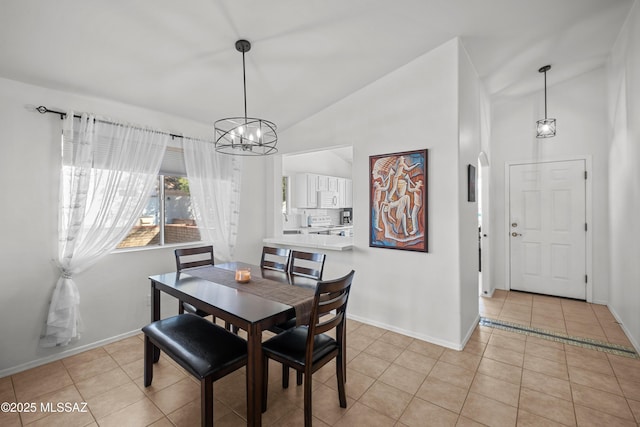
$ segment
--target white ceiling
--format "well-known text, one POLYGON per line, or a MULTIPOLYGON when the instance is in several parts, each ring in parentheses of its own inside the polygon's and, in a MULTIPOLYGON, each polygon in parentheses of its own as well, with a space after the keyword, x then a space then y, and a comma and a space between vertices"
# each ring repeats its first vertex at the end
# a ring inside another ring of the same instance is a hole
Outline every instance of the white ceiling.
MULTIPOLYGON (((242 89, 242 56, 234 47, 236 39, 247 38, 254 46, 246 55, 248 115, 273 120, 282 130, 317 112, 453 38, 459 36, 486 87, 492 97, 515 96, 541 89, 543 81, 537 69, 546 64, 554 66, 547 76, 549 86, 603 65, 634 0, 197 0, 179 2, 174 0, 2 0, 0 7, 0 76, 29 83, 109 99, 206 122, 243 114, 242 89)), ((39 102, 25 99, 26 104, 39 102)))

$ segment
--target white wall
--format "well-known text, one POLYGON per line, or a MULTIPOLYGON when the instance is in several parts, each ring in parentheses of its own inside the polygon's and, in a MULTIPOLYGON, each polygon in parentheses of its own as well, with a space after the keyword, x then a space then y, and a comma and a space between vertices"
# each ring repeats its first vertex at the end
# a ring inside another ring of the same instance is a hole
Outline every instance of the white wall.
MULTIPOLYGON (((89 98, 0 79, 0 127, 3 133, 0 148, 0 180, 3 184, 3 198, 0 210, 0 225, 2 229, 2 244, 0 248, 0 272, 2 291, 0 295, 0 377, 100 342, 121 335, 137 331, 150 320, 150 308, 146 305, 149 292, 148 275, 175 270, 172 248, 110 254, 86 272, 76 277, 81 299, 81 312, 86 331, 78 342, 70 346, 45 350, 38 347, 38 340, 45 321, 49 301, 58 274, 53 261, 57 253, 57 206, 60 135, 62 122, 58 116, 28 111, 25 104, 45 105, 51 109, 88 111, 195 137, 211 136, 211 125, 196 122, 105 100, 89 98)), ((241 224, 237 253, 240 259, 259 260, 265 226, 262 210, 265 201, 263 191, 264 159, 247 159, 243 185, 241 224)), ((177 305, 170 297, 164 307, 175 312, 177 305)))
POLYGON ((622 324, 637 349, 640 349, 640 262, 640 224, 637 219, 640 208, 640 128, 640 4, 636 1, 614 47, 608 69, 609 95, 609 119, 612 129, 610 137, 608 159, 610 172, 608 205, 610 206, 610 217, 609 228, 611 236, 609 259, 611 264, 610 285, 610 309, 622 324))
POLYGON ((461 319, 461 336, 467 340, 477 324, 479 314, 479 292, 478 215, 478 206, 477 202, 480 188, 476 188, 476 202, 468 202, 468 165, 474 165, 476 169, 476 178, 480 171, 477 164, 481 145, 481 99, 482 87, 476 71, 465 49, 462 46, 459 50, 459 90, 458 94, 459 122, 459 154, 458 177, 459 229, 459 255, 461 319))
POLYGON ((593 266, 590 278, 593 289, 593 302, 604 303, 608 302, 609 270, 608 195, 607 139, 606 112, 605 72, 602 67, 568 81, 553 85, 553 69, 548 73, 548 116, 557 118, 557 137, 539 140, 535 136, 535 122, 544 116, 543 78, 540 79, 541 91, 513 99, 503 99, 492 103, 491 128, 491 230, 491 262, 493 281, 497 289, 508 289, 508 278, 504 272, 507 261, 505 223, 505 163, 515 161, 539 161, 581 157, 590 158, 592 163, 590 181, 592 196, 590 203, 593 214, 589 226, 593 252, 593 266))
MULTIPOLYGON (((344 253, 332 252, 328 253, 326 277, 346 273, 352 266, 356 271, 349 310, 350 315, 384 327, 454 348, 459 348, 463 338, 461 328, 459 224, 461 166, 458 145, 458 40, 452 40, 289 129, 281 134, 281 150, 310 150, 325 146, 328 140, 337 145, 353 145, 354 250, 344 253), (421 253, 368 247, 369 156, 425 148, 429 149, 428 174, 429 253, 421 253)), ((472 158, 465 147, 465 157, 472 158)))

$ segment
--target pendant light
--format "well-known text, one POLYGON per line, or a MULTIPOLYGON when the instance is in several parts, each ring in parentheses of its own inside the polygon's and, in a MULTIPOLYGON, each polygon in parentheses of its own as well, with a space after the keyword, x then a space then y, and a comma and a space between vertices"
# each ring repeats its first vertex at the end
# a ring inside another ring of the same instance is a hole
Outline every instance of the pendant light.
POLYGON ((267 120, 247 116, 246 80, 245 63, 245 53, 251 49, 251 43, 246 40, 238 40, 235 44, 236 50, 242 53, 243 75, 244 103, 244 117, 233 117, 221 119, 214 123, 215 145, 215 151, 226 154, 253 156, 268 155, 278 152, 276 147, 277 141, 276 125, 272 122, 267 120))
POLYGON ((551 65, 547 65, 542 67, 538 70, 540 73, 544 73, 544 92, 545 118, 537 121, 537 138, 548 138, 556 136, 556 119, 552 118, 551 119, 547 118, 547 89, 546 72, 551 69, 551 65))

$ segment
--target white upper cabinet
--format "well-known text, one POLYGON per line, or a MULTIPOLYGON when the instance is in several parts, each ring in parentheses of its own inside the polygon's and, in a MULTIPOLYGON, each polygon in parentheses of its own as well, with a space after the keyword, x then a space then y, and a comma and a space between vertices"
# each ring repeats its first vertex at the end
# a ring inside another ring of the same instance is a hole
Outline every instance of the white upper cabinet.
POLYGON ((350 179, 307 173, 302 174, 296 174, 295 179, 293 193, 293 206, 299 208, 318 208, 318 192, 331 192, 337 194, 337 203, 322 207, 332 207, 339 208, 352 207, 352 180, 350 179))

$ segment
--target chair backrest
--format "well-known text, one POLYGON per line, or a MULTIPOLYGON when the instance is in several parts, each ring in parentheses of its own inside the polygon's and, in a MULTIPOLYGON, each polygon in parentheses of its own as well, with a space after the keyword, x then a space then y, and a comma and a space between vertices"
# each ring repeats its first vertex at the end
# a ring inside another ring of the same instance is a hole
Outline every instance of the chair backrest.
POLYGON ((176 262, 176 268, 178 272, 180 272, 185 269, 210 265, 214 265, 213 245, 198 247, 177 249, 174 251, 176 262))
POLYGON ((338 345, 342 345, 346 326, 346 309, 351 285, 355 272, 353 269, 352 271, 342 278, 326 281, 319 281, 317 285, 312 309, 309 322, 306 349, 306 360, 310 362, 313 354, 313 345, 315 336, 329 331, 336 328, 336 341, 338 345))
POLYGON ((289 268, 291 250, 287 248, 279 248, 264 246, 263 249, 260 263, 260 267, 263 268, 285 272, 287 272, 289 268))
POLYGON ((316 253, 297 251, 293 250, 291 253, 291 259, 289 269, 289 274, 306 277, 318 280, 322 279, 323 272, 326 255, 321 253, 316 253))

